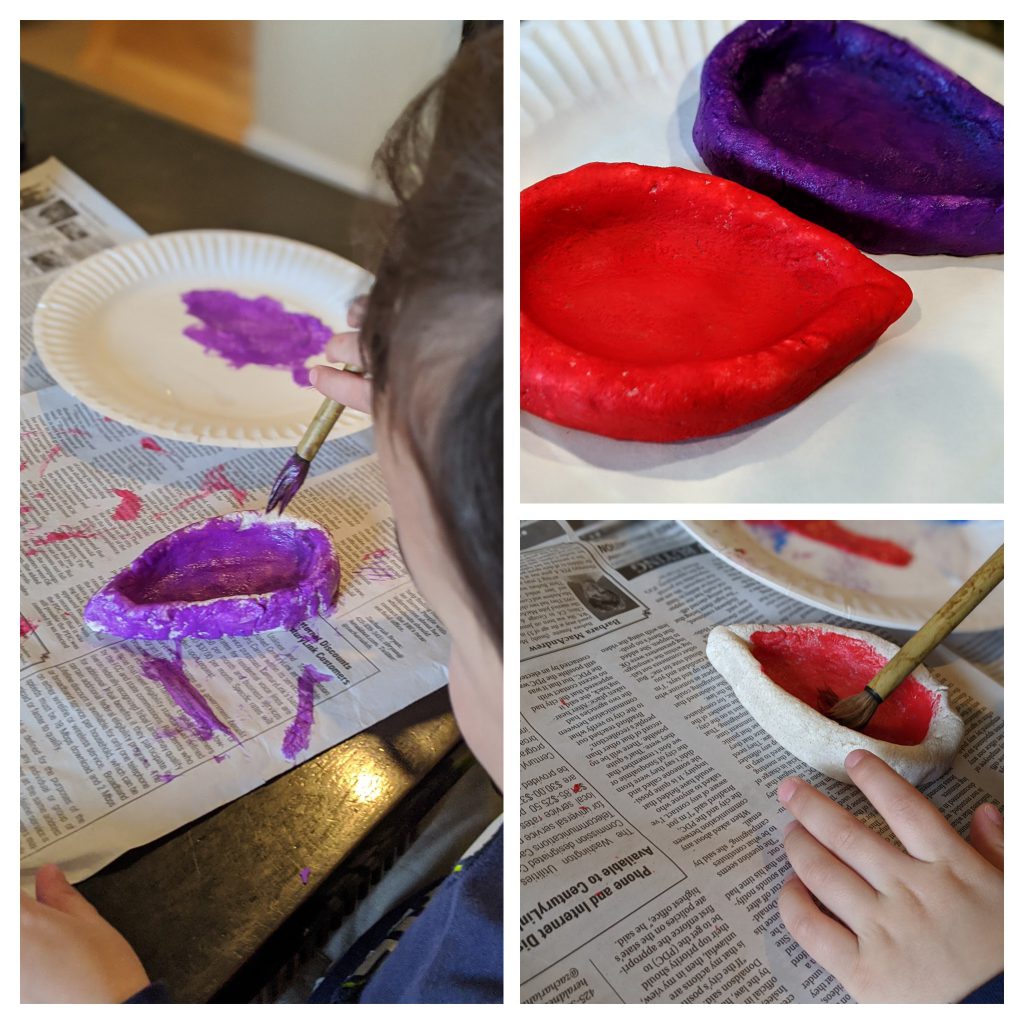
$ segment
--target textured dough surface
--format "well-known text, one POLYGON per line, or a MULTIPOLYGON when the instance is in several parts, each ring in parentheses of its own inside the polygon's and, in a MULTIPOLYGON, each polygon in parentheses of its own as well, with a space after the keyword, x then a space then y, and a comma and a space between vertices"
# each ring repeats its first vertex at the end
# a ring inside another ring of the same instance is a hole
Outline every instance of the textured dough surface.
POLYGON ((597 163, 546 179, 521 193, 521 402, 523 409, 560 424, 617 438, 651 441, 673 441, 720 434, 783 410, 803 399, 864 352, 909 306, 912 296, 906 283, 830 232, 790 214, 773 201, 726 180, 677 168, 597 163))
POLYGON ((1003 252, 1003 107, 902 39, 856 22, 747 22, 722 39, 709 56, 702 71, 700 103, 693 130, 694 143, 710 170, 769 195, 800 215, 828 227, 868 252, 970 255, 1003 252))
MULTIPOLYGON (((844 766, 846 756, 855 749, 866 749, 878 756, 917 787, 946 773, 960 746, 965 725, 949 704, 947 688, 921 666, 913 674, 912 705, 924 700, 932 705, 924 738, 915 743, 895 742, 849 729, 828 718, 808 702, 775 682, 767 673, 755 653, 758 634, 779 633, 790 642, 794 655, 801 643, 813 646, 828 634, 856 643, 871 664, 885 663, 896 654, 898 647, 871 633, 824 624, 815 623, 798 625, 744 624, 714 627, 707 640, 707 658, 733 689, 739 701, 776 741, 810 766, 839 781, 850 782, 844 766)), ((835 672, 820 679, 822 688, 829 687, 841 698, 864 687, 860 680, 846 684, 842 682, 843 662, 837 659, 835 672)), ((892 737, 895 717, 890 714, 889 729, 876 730, 892 737)), ((915 738, 898 732, 900 740, 915 738)))

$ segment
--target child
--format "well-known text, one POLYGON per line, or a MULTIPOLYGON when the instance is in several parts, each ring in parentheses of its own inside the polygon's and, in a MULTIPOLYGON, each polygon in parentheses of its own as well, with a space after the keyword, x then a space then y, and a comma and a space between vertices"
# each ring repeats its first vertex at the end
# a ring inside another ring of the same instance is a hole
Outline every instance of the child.
MULTIPOLYGON (((333 339, 327 356, 366 369, 373 381, 324 366, 310 379, 323 394, 374 414, 379 461, 390 493, 403 557, 423 596, 446 625, 451 637, 449 690, 461 733, 495 783, 501 789, 502 457, 502 36, 493 30, 464 45, 444 76, 410 105, 390 133, 377 157, 399 201, 398 216, 367 302, 349 314, 354 327, 365 314, 361 332, 333 339)), ((312 996, 317 1002, 500 1002, 502 997, 502 839, 500 829, 435 891, 413 923, 387 920, 323 979, 312 996), (379 955, 392 946, 388 933, 402 935, 390 955, 379 955)), ((57 867, 49 864, 37 873, 37 901, 22 895, 22 1001, 71 1002, 166 1002, 168 994, 150 981, 130 946, 65 879, 57 867)))
POLYGON ((872 753, 856 749, 845 759, 846 770, 891 828, 907 852, 899 850, 811 786, 794 777, 783 780, 777 792, 781 803, 794 815, 783 840, 795 874, 785 882, 779 897, 780 914, 791 935, 860 1002, 885 1003, 944 1002, 1002 1002, 1003 926, 1003 822, 998 809, 985 803, 973 813, 968 844, 955 832, 929 800, 872 753))

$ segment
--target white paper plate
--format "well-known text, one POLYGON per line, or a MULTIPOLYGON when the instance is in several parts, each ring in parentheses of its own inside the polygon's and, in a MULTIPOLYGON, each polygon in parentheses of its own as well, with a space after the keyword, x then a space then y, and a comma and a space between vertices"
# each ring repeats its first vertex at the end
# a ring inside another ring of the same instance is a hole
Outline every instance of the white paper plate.
MULTIPOLYGON (((740 521, 680 521, 702 545, 732 566, 772 588, 817 608, 865 623, 911 630, 917 630, 1003 542, 1002 521, 840 521, 841 525, 859 533, 896 542, 912 553, 912 561, 904 567, 886 565, 780 529, 749 525, 740 521)), ((1002 584, 957 627, 961 631, 983 631, 1003 627, 1003 589, 1002 584)))
MULTIPOLYGON (((662 500, 767 501, 1001 501, 1003 453, 1002 257, 891 256, 871 257, 906 280, 916 296, 912 306, 871 351, 793 409, 718 438, 668 445, 615 441, 523 415, 521 473, 523 501, 635 501, 662 500)), ((592 161, 630 161, 706 171, 690 139, 704 57, 737 22, 636 22, 534 22, 523 26, 521 48, 521 186, 592 161)), ((1002 56, 989 46, 928 22, 877 22, 878 27, 907 38, 996 99, 1002 96, 1002 56)))
MULTIPOLYGON (((183 334, 184 327, 199 323, 187 314, 180 295, 192 289, 226 289, 250 299, 269 294, 289 311, 312 314, 336 331, 346 330, 346 311, 352 299, 368 290, 371 279, 367 271, 331 253, 288 239, 241 231, 190 231, 158 235, 100 252, 69 269, 48 288, 38 305, 33 326, 36 347, 51 376, 66 390, 98 412, 154 435, 204 444, 240 447, 292 446, 298 441, 323 399, 316 391, 296 385, 289 371, 256 365, 237 369, 183 334)), ((346 410, 335 433, 362 429, 369 422, 363 414, 346 410)))

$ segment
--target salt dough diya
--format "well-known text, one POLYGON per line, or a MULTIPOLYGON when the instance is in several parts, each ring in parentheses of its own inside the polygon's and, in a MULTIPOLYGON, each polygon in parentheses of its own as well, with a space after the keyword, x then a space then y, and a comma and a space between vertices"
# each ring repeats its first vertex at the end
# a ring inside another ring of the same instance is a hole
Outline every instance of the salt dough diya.
POLYGON ((175 531, 149 547, 88 601, 83 618, 90 629, 123 637, 153 640, 242 636, 295 625, 333 607, 340 576, 339 564, 330 538, 316 522, 244 511, 204 520, 175 531))
POLYGON ((707 659, 731 685, 739 701, 776 741, 810 766, 839 781, 851 782, 844 768, 845 757, 855 749, 868 749, 917 787, 946 773, 960 746, 965 725, 949 704, 947 688, 920 665, 878 708, 864 732, 851 730, 831 720, 825 713, 834 702, 860 691, 897 652, 899 647, 871 633, 823 624, 787 625, 744 624, 714 627, 707 640, 707 659))
POLYGON ((526 411, 560 424, 620 439, 669 442, 720 434, 781 411, 801 401, 863 353, 908 307, 913 296, 906 283, 830 232, 797 217, 765 197, 726 180, 677 168, 595 163, 543 180, 521 195, 521 405, 526 411))
POLYGON ((723 39, 707 58, 702 72, 699 105, 693 129, 693 141, 710 171, 767 194, 798 214, 829 228, 868 252, 972 255, 1003 252, 1003 107, 905 41, 856 22, 796 21, 746 22, 723 39))

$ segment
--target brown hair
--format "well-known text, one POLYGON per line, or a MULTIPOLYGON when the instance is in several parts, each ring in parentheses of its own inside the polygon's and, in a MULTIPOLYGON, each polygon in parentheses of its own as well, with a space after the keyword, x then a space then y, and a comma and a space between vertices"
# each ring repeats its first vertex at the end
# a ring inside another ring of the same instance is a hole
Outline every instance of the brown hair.
POLYGON ((387 428, 401 434, 421 471, 447 545, 484 627, 500 651, 502 612, 502 102, 502 33, 499 27, 466 41, 443 75, 412 101, 392 128, 376 155, 376 164, 399 203, 372 288, 360 339, 364 362, 374 379, 374 405, 385 414, 387 428))

